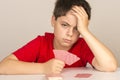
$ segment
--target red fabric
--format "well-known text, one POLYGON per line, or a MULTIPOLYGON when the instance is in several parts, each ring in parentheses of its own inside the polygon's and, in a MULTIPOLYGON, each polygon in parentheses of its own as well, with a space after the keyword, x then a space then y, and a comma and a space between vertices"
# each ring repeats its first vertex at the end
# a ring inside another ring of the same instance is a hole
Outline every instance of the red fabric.
MULTIPOLYGON (((45 33, 45 36, 39 36, 31 41, 21 48, 14 52, 12 53, 21 61, 30 62, 34 62, 43 63, 53 58, 54 58, 53 47, 53 43, 54 35, 51 33, 45 33)), ((80 60, 73 64, 69 66, 69 65, 64 66, 66 67, 85 67, 88 61, 91 65, 92 61, 92 60, 94 57, 93 53, 91 51, 85 42, 83 38, 79 38, 78 40, 69 51, 70 52, 78 56, 79 58, 80 56, 80 60)))

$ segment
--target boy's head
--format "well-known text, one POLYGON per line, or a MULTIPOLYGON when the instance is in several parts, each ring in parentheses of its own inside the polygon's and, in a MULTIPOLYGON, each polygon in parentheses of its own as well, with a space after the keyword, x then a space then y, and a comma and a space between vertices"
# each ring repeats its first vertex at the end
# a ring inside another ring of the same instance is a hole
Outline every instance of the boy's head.
POLYGON ((89 4, 86 0, 57 0, 55 4, 55 9, 54 7, 53 16, 54 14, 56 21, 58 17, 65 16, 67 12, 71 10, 73 6, 80 6, 84 8, 88 16, 89 21, 91 17, 91 8, 89 4))

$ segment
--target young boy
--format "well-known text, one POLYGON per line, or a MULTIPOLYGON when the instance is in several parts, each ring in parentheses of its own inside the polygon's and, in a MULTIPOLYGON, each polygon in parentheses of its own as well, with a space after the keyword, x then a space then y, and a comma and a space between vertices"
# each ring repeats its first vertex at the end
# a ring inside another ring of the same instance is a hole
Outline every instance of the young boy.
POLYGON ((55 6, 55 7, 51 21, 52 25, 54 29, 54 33, 45 33, 45 35, 43 36, 39 36, 31 41, 27 44, 21 48, 11 54, 0 62, 0 74, 43 74, 56 73, 60 73, 64 67, 85 67, 87 63, 89 63, 96 69, 100 71, 115 71, 117 67, 117 62, 112 52, 104 45, 89 31, 88 26, 91 15, 91 9, 87 1, 85 0, 57 0, 55 6), (63 61, 57 59, 56 60, 53 52, 54 48, 56 50, 64 50, 70 52, 80 58, 80 60, 71 65, 68 65, 63 62, 63 61))

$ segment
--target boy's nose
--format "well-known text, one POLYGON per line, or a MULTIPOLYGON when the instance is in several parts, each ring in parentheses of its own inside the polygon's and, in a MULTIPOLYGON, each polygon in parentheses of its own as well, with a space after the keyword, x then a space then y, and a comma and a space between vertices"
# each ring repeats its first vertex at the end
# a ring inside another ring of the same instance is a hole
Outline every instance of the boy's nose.
POLYGON ((72 37, 73 33, 73 29, 71 28, 69 28, 67 32, 67 35, 71 37, 72 37))

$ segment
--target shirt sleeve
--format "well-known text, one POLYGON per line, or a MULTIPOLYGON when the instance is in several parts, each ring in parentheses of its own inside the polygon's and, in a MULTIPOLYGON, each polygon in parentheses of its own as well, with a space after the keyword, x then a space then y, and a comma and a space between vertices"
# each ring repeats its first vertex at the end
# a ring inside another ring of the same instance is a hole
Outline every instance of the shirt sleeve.
POLYGON ((90 63, 92 66, 92 63, 94 56, 92 52, 86 42, 83 40, 84 44, 83 47, 84 45, 84 59, 85 61, 90 63))
POLYGON ((40 36, 37 37, 29 42, 25 45, 19 49, 12 53, 21 61, 30 62, 35 62, 37 59, 40 47, 40 36))

